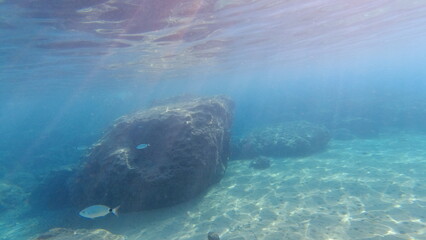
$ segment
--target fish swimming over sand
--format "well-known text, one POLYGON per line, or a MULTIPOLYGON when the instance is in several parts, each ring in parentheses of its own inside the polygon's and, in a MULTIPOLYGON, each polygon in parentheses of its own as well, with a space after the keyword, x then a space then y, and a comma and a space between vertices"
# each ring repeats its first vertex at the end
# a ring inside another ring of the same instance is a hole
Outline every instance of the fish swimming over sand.
POLYGON ((104 216, 110 213, 114 214, 114 215, 118 216, 118 209, 121 207, 119 206, 115 207, 117 208, 111 208, 107 206, 103 205, 93 205, 91 206, 86 208, 81 211, 80 211, 79 215, 83 217, 92 219, 95 218, 104 216))
POLYGON ((85 151, 89 149, 89 147, 87 146, 77 146, 75 149, 79 151, 85 151))
POLYGON ((150 144, 140 144, 135 147, 140 150, 146 148, 150 146, 150 144))

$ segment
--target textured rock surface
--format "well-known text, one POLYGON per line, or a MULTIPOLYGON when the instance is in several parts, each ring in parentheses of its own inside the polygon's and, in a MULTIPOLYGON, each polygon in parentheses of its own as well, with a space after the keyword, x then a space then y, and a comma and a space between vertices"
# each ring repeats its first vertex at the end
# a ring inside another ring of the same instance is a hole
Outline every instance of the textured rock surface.
POLYGON ((81 207, 97 204, 103 204, 113 207, 121 205, 120 211, 133 211, 163 207, 179 203, 192 198, 199 194, 212 184, 220 180, 224 173, 229 155, 229 142, 233 105, 231 101, 221 96, 211 98, 196 98, 192 100, 157 106, 150 109, 120 118, 104 136, 92 149, 86 161, 69 183, 73 203, 81 207), (140 144, 149 144, 147 148, 139 149, 135 148, 140 144))
POLYGON ((301 156, 313 153, 322 149, 325 147, 330 139, 330 134, 326 128, 306 122, 303 121, 299 122, 289 122, 257 130, 238 140, 234 143, 233 154, 233 158, 252 158, 260 156, 279 157, 301 156))
POLYGON ((208 235, 208 240, 220 240, 220 238, 218 234, 214 232, 209 232, 208 235))
POLYGON ((102 229, 95 229, 91 230, 85 229, 77 229, 77 230, 61 228, 55 228, 49 230, 49 231, 38 236, 32 239, 35 240, 91 240, 125 240, 126 238, 121 235, 117 235, 113 234, 106 230, 102 229))

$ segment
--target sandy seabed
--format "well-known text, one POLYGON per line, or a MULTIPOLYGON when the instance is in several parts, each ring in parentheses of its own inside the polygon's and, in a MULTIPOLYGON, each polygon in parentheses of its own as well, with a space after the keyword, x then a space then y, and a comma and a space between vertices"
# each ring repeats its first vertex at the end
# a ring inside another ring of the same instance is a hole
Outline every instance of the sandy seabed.
POLYGON ((123 215, 117 218, 110 216, 90 222, 88 228, 103 228, 117 234, 125 235, 128 239, 159 240, 205 240, 209 231, 217 232, 223 240, 334 240, 357 239, 369 240, 426 239, 426 135, 410 134, 384 135, 375 139, 359 139, 347 141, 331 141, 327 149, 321 153, 301 158, 273 159, 271 167, 264 170, 257 170, 249 167, 250 160, 230 161, 226 175, 222 181, 209 189, 207 193, 192 201, 170 208, 123 215))

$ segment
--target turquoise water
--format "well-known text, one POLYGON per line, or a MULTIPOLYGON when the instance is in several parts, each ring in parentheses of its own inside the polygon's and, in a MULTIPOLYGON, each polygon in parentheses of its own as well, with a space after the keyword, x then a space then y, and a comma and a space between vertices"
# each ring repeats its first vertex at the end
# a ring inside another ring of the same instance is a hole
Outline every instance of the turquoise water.
POLYGON ((426 3, 419 1, 355 1, 319 0, 299 1, 247 0, 223 1, 216 0, 114 1, 2 0, 0 7, 0 239, 28 239, 56 227, 75 229, 104 229, 131 239, 206 239, 209 231, 217 231, 222 240, 341 239, 426 239, 426 188, 424 175, 426 166, 426 95, 425 45, 426 3), (291 121, 306 121, 324 126, 330 131, 332 137, 325 150, 305 156, 272 159, 270 168, 258 171, 249 167, 251 159, 232 158, 222 180, 208 189, 202 196, 176 206, 90 220, 78 216, 79 209, 67 208, 51 210, 32 206, 29 200, 30 194, 52 170, 73 168, 83 161, 90 148, 119 117, 149 107, 152 101, 184 94, 203 96, 226 95, 235 102, 234 122, 231 131, 233 139, 242 137, 253 130, 291 121), (342 129, 349 131, 347 138, 341 136, 342 129))

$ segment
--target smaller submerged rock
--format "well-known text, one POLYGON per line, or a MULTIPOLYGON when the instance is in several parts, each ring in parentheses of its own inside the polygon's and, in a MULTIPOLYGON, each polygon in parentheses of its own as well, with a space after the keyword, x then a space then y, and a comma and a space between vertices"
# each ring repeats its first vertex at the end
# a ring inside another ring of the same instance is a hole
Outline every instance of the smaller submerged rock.
POLYGON ((270 159, 266 157, 261 156, 254 159, 250 162, 250 167, 252 168, 261 170, 269 168, 271 165, 271 161, 270 159))
POLYGON ((214 232, 209 232, 208 235, 208 240, 220 240, 220 238, 218 234, 214 232))
POLYGON ((32 239, 35 240, 82 240, 80 239, 89 240, 124 240, 127 238, 121 235, 117 235, 113 234, 106 230, 102 229, 77 229, 77 230, 62 228, 53 228, 47 232, 40 235, 32 239))
POLYGON ((233 158, 252 158, 260 156, 277 157, 291 157, 308 155, 321 150, 325 148, 330 139, 329 131, 324 127, 304 121, 298 121, 294 122, 289 122, 257 129, 242 138, 235 141, 233 145, 233 158))

